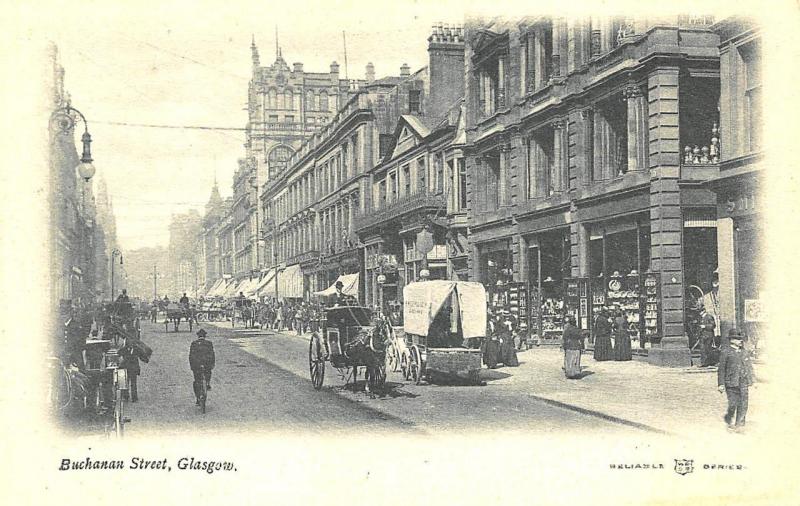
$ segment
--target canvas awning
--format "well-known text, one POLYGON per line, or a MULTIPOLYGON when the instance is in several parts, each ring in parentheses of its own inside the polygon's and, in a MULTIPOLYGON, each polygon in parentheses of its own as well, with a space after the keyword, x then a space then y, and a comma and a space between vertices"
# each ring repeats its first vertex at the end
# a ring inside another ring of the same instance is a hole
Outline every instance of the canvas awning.
POLYGON ((335 286, 337 282, 341 281, 343 285, 342 294, 354 297, 358 297, 359 283, 359 273, 354 274, 349 274, 341 275, 332 285, 325 289, 320 291, 314 292, 314 295, 329 296, 336 294, 336 290, 335 286))
POLYGON ((225 298, 236 297, 241 290, 240 288, 248 281, 247 280, 240 280, 239 281, 233 280, 228 286, 224 294, 225 298))
POLYGON ((404 327, 406 332, 423 336, 427 336, 431 324, 438 313, 454 292, 457 297, 457 304, 464 338, 484 337, 486 333, 486 318, 487 298, 485 289, 481 283, 441 280, 432 280, 412 283, 404 287, 403 294, 404 327))
MULTIPOLYGON (((274 277, 275 269, 269 269, 266 273, 262 274, 262 275, 258 281, 254 286, 252 290, 252 295, 258 297, 265 294, 264 289, 266 286, 274 277)), ((274 286, 272 292, 274 295, 274 286)))
POLYGON ((295 264, 286 267, 286 268, 278 274, 278 293, 279 297, 290 298, 303 298, 303 275, 299 264, 295 264))
POLYGON ((222 278, 218 279, 207 293, 206 297, 216 297, 222 295, 227 285, 226 280, 222 278))

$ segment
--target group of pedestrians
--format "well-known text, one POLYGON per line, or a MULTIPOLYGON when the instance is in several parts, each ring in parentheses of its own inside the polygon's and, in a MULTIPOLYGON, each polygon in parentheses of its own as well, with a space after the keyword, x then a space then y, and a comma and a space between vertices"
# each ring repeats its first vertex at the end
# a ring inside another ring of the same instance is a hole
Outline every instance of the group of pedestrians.
POLYGON ((632 360, 632 348, 628 322, 623 311, 619 309, 611 310, 603 307, 595 319, 593 328, 594 332, 594 359, 598 361, 607 361, 611 360, 622 361, 632 360))
POLYGON ((304 301, 300 302, 280 301, 267 301, 256 304, 256 318, 261 328, 268 328, 277 331, 293 331, 300 335, 314 330, 315 323, 322 317, 322 306, 318 303, 304 301))

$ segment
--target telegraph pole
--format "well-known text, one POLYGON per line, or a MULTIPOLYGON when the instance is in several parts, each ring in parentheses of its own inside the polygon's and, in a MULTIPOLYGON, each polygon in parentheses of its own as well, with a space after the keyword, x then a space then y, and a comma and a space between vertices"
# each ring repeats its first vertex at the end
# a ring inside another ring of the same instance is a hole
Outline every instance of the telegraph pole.
POLYGON ((153 287, 154 293, 154 300, 158 299, 157 288, 157 266, 155 263, 153 266, 153 281, 154 289, 153 287))

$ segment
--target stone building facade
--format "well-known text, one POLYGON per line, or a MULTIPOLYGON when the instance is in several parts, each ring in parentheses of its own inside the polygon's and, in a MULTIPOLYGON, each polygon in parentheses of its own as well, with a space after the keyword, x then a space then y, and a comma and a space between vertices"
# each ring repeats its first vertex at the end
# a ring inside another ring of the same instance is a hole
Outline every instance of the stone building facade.
POLYGON ((284 171, 289 160, 305 140, 329 121, 357 87, 366 81, 341 79, 338 63, 332 62, 328 73, 306 72, 302 63, 294 63, 291 68, 283 58, 280 48, 276 46, 276 59, 271 66, 262 66, 258 49, 254 40, 251 46, 252 76, 248 88, 248 121, 246 127, 245 156, 241 159, 233 180, 233 225, 234 243, 233 274, 237 279, 257 274, 264 265, 263 249, 258 240, 261 219, 258 209, 261 188, 272 178, 284 171))
POLYGON ((764 235, 762 186, 765 175, 762 147, 761 49, 762 45, 760 27, 747 19, 729 18, 713 26, 720 37, 720 72, 722 76, 720 104, 720 128, 722 144, 718 175, 708 182, 708 187, 716 193, 719 271, 718 309, 723 335, 732 327, 741 328, 750 338, 750 342, 761 351, 770 345, 764 340, 766 316, 761 310, 765 287, 764 235))
POLYGON ((685 293, 690 286, 709 287, 716 262, 715 197, 703 184, 718 170, 719 147, 711 142, 719 121, 719 38, 706 18, 625 19, 619 18, 566 19, 538 17, 497 24, 474 19, 466 25, 466 146, 468 223, 470 231, 470 277, 486 284, 493 304, 519 311, 523 323, 542 340, 558 338, 564 312, 574 313, 581 328, 591 330, 594 315, 604 307, 617 307, 626 313, 635 345, 655 363, 689 364, 690 348, 686 328, 685 293))

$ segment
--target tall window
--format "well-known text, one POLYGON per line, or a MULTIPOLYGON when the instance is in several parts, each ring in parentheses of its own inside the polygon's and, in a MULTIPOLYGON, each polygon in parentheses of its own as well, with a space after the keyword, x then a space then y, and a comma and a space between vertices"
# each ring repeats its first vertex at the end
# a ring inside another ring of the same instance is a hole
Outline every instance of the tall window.
POLYGON ((320 92, 319 106, 320 110, 327 111, 329 110, 329 105, 328 96, 327 92, 324 90, 320 92))
POLYGON ((490 116, 499 108, 504 107, 506 102, 505 77, 505 57, 495 57, 490 59, 481 66, 478 71, 478 79, 479 107, 485 116, 490 116))
POLYGON ((409 165, 404 165, 402 169, 403 182, 404 186, 404 191, 403 196, 407 196, 411 194, 411 180, 410 169, 409 165))
POLYGON ((398 186, 397 177, 397 172, 392 172, 389 176, 389 182, 391 194, 391 201, 393 202, 397 201, 398 186))
POLYGON ((352 138, 352 169, 354 174, 357 174, 359 171, 359 148, 360 150, 359 141, 359 134, 357 131, 352 138))
POLYGON ((466 167, 464 158, 458 158, 456 161, 458 169, 459 187, 459 209, 464 211, 467 207, 467 178, 466 167))
POLYGON ((284 117, 286 123, 293 123, 294 121, 294 116, 292 115, 287 115, 284 117))
POLYGON ((427 183, 427 169, 424 156, 417 159, 417 162, 418 192, 426 192, 428 188, 427 183))
POLYGON ((409 90, 409 113, 417 113, 421 112, 421 90, 409 90))
POLYGON ((385 179, 384 179, 379 182, 379 201, 380 207, 385 207, 387 202, 387 186, 386 188, 387 183, 385 179))
POLYGON ((273 109, 277 108, 277 91, 273 88, 269 90, 268 95, 268 108, 273 109))
POLYGON ((436 167, 435 166, 436 174, 436 193, 444 193, 444 178, 445 180, 444 171, 444 166, 442 158, 443 156, 439 155, 435 157, 435 161, 436 167))
POLYGON ((762 135, 762 108, 761 63, 760 59, 761 53, 759 45, 754 41, 739 48, 744 66, 745 88, 745 128, 747 136, 749 151, 757 151, 761 149, 762 135))
POLYGON ((342 161, 342 171, 344 180, 348 179, 350 175, 349 156, 348 141, 341 145, 342 161))
POLYGON ((308 90, 306 93, 306 110, 314 110, 314 94, 312 90, 308 90))

